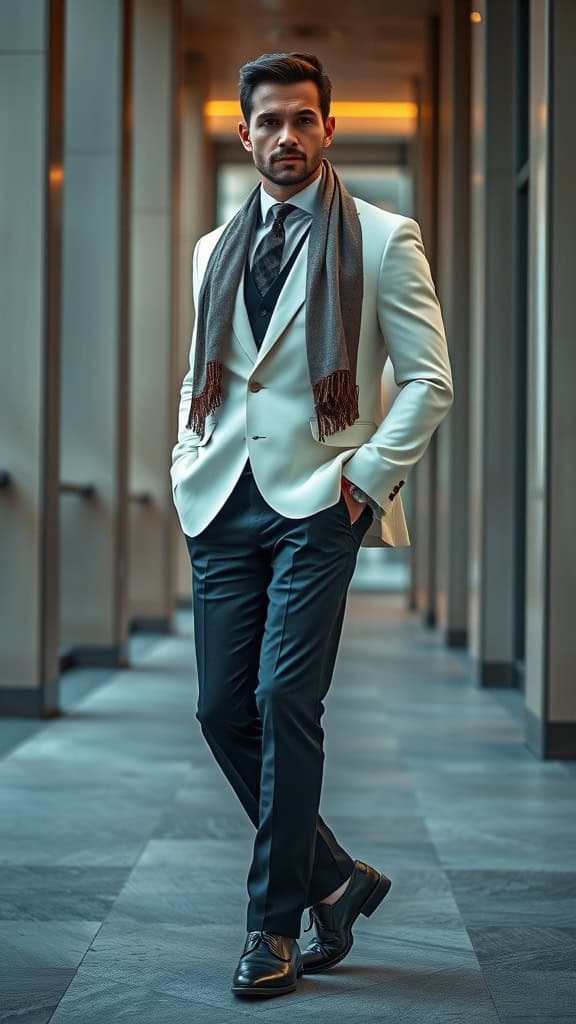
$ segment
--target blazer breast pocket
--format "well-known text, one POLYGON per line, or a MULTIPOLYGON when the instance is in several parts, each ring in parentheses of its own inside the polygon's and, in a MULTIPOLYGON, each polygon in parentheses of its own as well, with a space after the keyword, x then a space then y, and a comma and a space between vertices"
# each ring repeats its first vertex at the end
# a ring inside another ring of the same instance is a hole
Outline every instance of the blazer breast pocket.
POLYGON ((320 442, 317 418, 315 416, 310 418, 310 426, 312 435, 314 440, 322 444, 346 448, 347 447, 358 447, 365 443, 376 431, 378 426, 375 422, 358 420, 350 426, 333 434, 326 436, 322 442, 320 442))

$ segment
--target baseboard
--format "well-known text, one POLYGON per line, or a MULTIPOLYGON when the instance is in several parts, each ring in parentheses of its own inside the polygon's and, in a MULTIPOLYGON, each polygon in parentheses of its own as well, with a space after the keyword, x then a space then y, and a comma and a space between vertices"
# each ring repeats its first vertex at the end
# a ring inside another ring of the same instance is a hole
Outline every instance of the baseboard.
POLYGON ((0 717, 37 718, 50 718, 59 717, 61 713, 59 709, 59 680, 57 679, 46 684, 42 687, 33 688, 27 687, 14 687, 0 688, 0 717))
POLYGON ((60 651, 60 671, 65 671, 71 667, 129 668, 129 660, 126 645, 122 644, 113 645, 84 645, 72 646, 60 651))
POLYGON ((478 681, 481 687, 501 687, 512 688, 517 686, 517 674, 515 664, 507 662, 479 662, 478 667, 478 681))
POLYGON ((468 644, 468 634, 466 629, 447 629, 445 635, 446 645, 450 648, 466 648, 468 644))
POLYGON ((172 632, 169 617, 163 616, 134 616, 130 622, 130 633, 169 634, 172 632))
POLYGON ((525 732, 527 745, 539 758, 547 760, 576 760, 576 722, 544 722, 532 712, 526 708, 525 715, 525 732))

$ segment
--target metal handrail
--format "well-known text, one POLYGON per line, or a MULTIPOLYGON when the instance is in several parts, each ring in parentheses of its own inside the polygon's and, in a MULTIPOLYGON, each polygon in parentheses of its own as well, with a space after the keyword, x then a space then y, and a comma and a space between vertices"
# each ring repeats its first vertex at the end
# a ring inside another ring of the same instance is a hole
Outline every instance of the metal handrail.
POLYGON ((72 494, 76 494, 82 497, 90 498, 94 496, 96 492, 95 484, 83 484, 71 482, 60 482, 59 487, 60 493, 72 494))

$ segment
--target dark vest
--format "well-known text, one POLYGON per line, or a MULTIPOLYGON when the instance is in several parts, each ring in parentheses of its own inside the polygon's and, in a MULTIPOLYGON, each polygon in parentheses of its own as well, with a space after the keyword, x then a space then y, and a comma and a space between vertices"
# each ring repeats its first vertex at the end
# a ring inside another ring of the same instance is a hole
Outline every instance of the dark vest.
POLYGON ((255 342, 259 349, 266 333, 277 301, 286 280, 311 228, 308 228, 298 243, 294 252, 272 286, 268 290, 265 295, 261 296, 254 282, 248 259, 247 257, 244 278, 244 299, 255 342))

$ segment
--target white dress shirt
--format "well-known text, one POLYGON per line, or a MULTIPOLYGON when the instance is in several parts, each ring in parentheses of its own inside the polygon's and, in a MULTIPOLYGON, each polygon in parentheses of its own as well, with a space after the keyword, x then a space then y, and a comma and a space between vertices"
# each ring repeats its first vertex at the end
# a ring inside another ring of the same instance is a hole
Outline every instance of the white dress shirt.
MULTIPOLYGON (((288 262, 302 236, 311 223, 318 204, 318 191, 322 177, 322 173, 310 184, 290 198, 287 203, 295 207, 286 218, 284 226, 285 230, 285 242, 280 270, 288 262)), ((254 254, 260 242, 271 226, 274 217, 273 208, 282 204, 267 193, 261 185, 260 194, 260 217, 257 222, 251 242, 249 253, 250 267, 252 267, 254 254)))

